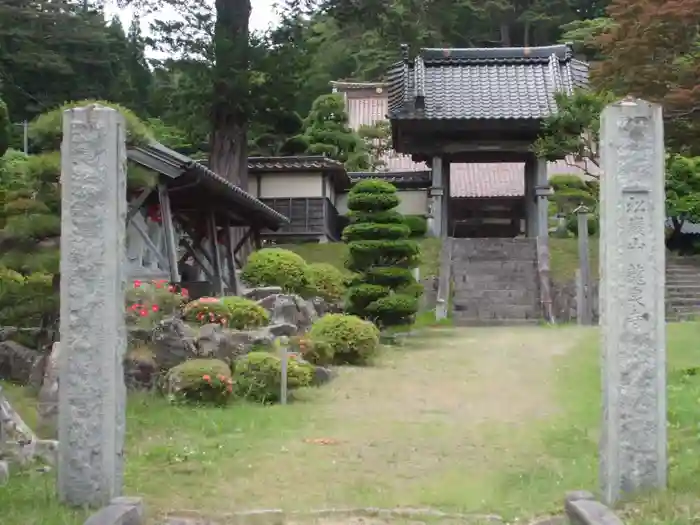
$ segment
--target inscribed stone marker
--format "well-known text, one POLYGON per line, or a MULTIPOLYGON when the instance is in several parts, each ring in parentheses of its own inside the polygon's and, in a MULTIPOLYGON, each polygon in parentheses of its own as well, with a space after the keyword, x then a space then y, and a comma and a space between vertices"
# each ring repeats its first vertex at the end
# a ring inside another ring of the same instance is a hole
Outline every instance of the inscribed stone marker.
POLYGON ((116 110, 96 105, 64 111, 63 120, 62 169, 62 200, 60 326, 61 353, 59 360, 60 383, 58 424, 59 430, 58 491, 61 501, 74 506, 102 506, 121 493, 126 394, 122 366, 126 345, 124 318, 125 269, 126 159, 124 119, 116 110))
POLYGON ((665 488, 667 475, 666 429, 665 338, 664 278, 665 272, 664 222, 665 217, 663 125, 661 107, 641 100, 626 100, 607 106, 601 117, 601 153, 603 172, 601 179, 600 293, 603 363, 603 424, 600 447, 600 471, 603 496, 606 504, 613 504, 624 494, 642 489, 665 488))

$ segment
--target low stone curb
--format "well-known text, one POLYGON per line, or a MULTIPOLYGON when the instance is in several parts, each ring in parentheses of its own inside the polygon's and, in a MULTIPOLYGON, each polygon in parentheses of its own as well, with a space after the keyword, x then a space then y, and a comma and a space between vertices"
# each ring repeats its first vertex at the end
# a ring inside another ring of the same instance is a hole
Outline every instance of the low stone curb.
POLYGON ((84 523, 84 525, 145 525, 145 515, 144 506, 141 498, 129 497, 118 497, 113 499, 108 506, 102 508, 97 512, 89 517, 84 523))
POLYGON ((565 511, 570 524, 573 525, 623 525, 621 519, 608 507, 602 503, 596 500, 590 492, 581 491, 567 493, 565 500, 565 511))
POLYGON ((407 508, 385 509, 368 507, 366 508, 326 509, 302 512, 298 511, 287 512, 278 509, 255 510, 221 515, 214 518, 209 518, 196 511, 181 511, 176 515, 166 516, 163 522, 166 525, 217 525, 221 524, 232 525, 281 525, 289 520, 335 518, 367 518, 390 519, 405 519, 417 521, 443 519, 459 520, 466 523, 479 524, 501 525, 505 522, 500 516, 492 515, 485 515, 451 514, 427 508, 407 508))

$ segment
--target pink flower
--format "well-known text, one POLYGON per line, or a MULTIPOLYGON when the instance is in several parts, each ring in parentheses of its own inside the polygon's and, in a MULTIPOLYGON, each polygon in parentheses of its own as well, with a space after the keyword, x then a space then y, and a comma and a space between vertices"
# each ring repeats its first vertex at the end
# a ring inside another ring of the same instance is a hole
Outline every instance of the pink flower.
POLYGON ((148 316, 148 311, 144 309, 140 311, 140 316, 144 317, 148 316))
POLYGON ((136 279, 133 283, 133 284, 135 288, 139 288, 141 285, 142 284, 141 281, 137 280, 136 279))
POLYGON ((158 312, 159 310, 159 306, 154 304, 151 308, 153 312, 158 312))

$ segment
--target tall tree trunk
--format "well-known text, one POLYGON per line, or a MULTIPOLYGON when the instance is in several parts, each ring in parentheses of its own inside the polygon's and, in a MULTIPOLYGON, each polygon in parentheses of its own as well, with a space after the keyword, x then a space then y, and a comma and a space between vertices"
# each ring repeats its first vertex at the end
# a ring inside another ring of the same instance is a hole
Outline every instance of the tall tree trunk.
MULTIPOLYGON (((214 39, 215 61, 213 85, 213 102, 211 112, 212 129, 210 143, 209 166, 217 174, 247 191, 248 187, 247 156, 247 129, 250 116, 249 61, 249 21, 251 10, 250 0, 216 0, 215 4, 217 16, 214 39)), ((236 245, 247 231, 243 228, 235 228, 232 242, 236 245)), ((239 253, 242 262, 251 251, 251 242, 246 242, 239 253)))

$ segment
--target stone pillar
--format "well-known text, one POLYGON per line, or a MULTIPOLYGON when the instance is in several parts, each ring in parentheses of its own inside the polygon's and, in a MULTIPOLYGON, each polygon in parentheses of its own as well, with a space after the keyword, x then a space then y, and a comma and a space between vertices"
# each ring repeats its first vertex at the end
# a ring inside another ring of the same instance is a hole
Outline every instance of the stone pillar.
POLYGON ((536 179, 537 175, 536 170, 536 161, 534 157, 530 156, 525 162, 524 179, 525 218, 525 231, 527 237, 536 237, 537 233, 537 224, 536 226, 537 216, 535 193, 536 179))
POLYGON ((665 217, 663 124, 661 107, 642 100, 626 99, 606 107, 601 116, 601 155, 603 176, 601 177, 600 296, 603 360, 602 378, 603 390, 603 421, 600 448, 600 469, 602 492, 605 503, 614 504, 624 494, 640 490, 665 488, 667 479, 665 308, 664 282, 665 273, 664 221, 665 217))
POLYGON ((537 227, 535 231, 536 236, 541 237, 548 237, 549 227, 549 196, 551 192, 548 180, 547 165, 546 159, 541 158, 537 158, 535 162, 535 187, 534 189, 537 221, 537 227))
POLYGON ((443 213, 442 216, 442 237, 449 237, 453 234, 450 229, 450 216, 451 210, 450 203, 451 163, 448 161, 443 161, 443 186, 444 190, 442 208, 443 213))
POLYGON ((96 105, 65 111, 63 119, 62 170, 62 206, 60 316, 61 355, 59 361, 59 414, 58 491, 60 500, 72 506, 102 506, 121 493, 126 394, 122 365, 126 344, 124 317, 125 267, 126 170, 125 127, 123 118, 116 110, 96 105))
POLYGON ((444 192, 443 169, 443 159, 439 156, 435 156, 432 161, 432 186, 430 190, 430 194, 432 202, 432 235, 435 237, 443 237, 443 200, 444 192))

